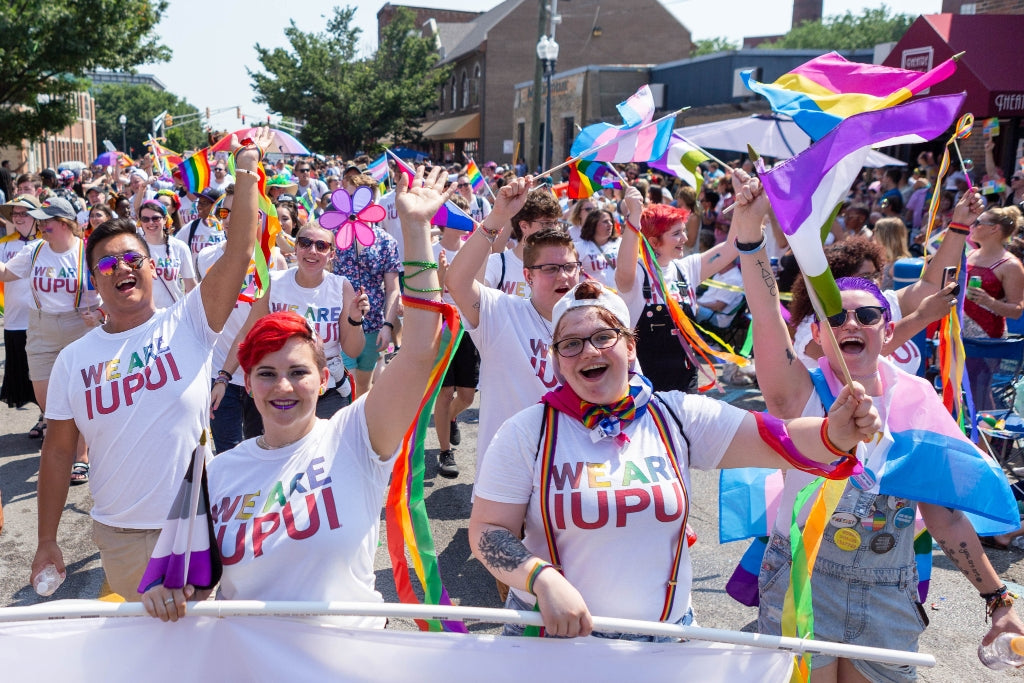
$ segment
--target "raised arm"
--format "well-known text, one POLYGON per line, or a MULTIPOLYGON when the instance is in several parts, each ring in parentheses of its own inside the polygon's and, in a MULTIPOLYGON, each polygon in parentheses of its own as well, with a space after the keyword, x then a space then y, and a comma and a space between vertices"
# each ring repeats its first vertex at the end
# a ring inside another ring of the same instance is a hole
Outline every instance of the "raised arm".
POLYGON ((208 322, 213 330, 219 332, 233 309, 242 283, 252 258, 258 232, 260 228, 257 205, 259 193, 257 169, 266 148, 271 142, 273 134, 269 128, 260 128, 252 140, 253 144, 242 146, 234 135, 231 140, 231 147, 235 156, 236 178, 231 225, 223 255, 209 270, 199 286, 208 322))
MULTIPOLYGON (((769 412, 781 418, 791 418, 800 416, 813 387, 809 374, 797 357, 780 310, 779 289, 774 277, 766 251, 762 248, 751 253, 740 252, 741 270, 745 293, 752 320, 757 377, 769 412)), ((770 206, 758 179, 749 176, 740 169, 732 173, 736 199, 731 231, 739 242, 746 244, 763 243, 762 221, 770 206)))
POLYGON ((623 295, 632 291, 636 284, 636 265, 639 257, 641 221, 643 210, 643 198, 639 190, 633 186, 628 186, 625 191, 621 206, 621 210, 626 220, 627 224, 623 230, 617 260, 617 266, 615 272, 615 279, 616 289, 623 295))
POLYGON ((500 189, 491 212, 461 247, 447 270, 445 283, 464 320, 474 327, 479 325, 479 306, 481 285, 476 279, 477 274, 491 251, 492 241, 510 229, 510 220, 522 207, 532 186, 532 177, 518 178, 500 189))

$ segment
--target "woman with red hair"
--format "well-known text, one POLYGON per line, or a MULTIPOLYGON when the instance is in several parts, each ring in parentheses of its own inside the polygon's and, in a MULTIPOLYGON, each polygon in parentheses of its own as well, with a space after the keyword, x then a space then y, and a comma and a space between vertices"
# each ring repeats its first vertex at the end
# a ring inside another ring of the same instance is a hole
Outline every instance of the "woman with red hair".
MULTIPOLYGON (((703 253, 683 256, 687 239, 686 224, 691 213, 686 209, 663 204, 652 204, 643 209, 639 227, 628 222, 621 241, 615 278, 617 288, 630 310, 631 319, 637 321, 637 356, 645 375, 651 379, 657 391, 677 390, 696 392, 698 374, 692 351, 678 333, 657 287, 639 260, 639 230, 653 247, 668 291, 682 306, 687 315, 692 318, 696 305, 696 287, 705 279, 719 272, 738 256, 730 239, 703 253), (636 262, 635 269, 627 266, 636 262)), ((626 192, 625 202, 640 201, 639 192, 632 188, 626 192)))
MULTIPOLYGON (((369 392, 328 420, 316 418, 317 399, 329 387, 330 375, 320 337, 298 314, 282 311, 259 318, 239 346, 238 358, 245 375, 245 385, 262 417, 265 433, 215 457, 208 465, 209 500, 215 503, 212 516, 223 565, 220 594, 226 599, 382 601, 374 586, 374 557, 378 541, 378 521, 396 450, 417 411, 439 348, 441 298, 436 266, 431 267, 430 220, 455 189, 443 190, 447 176, 438 166, 425 177, 421 166, 411 187, 404 177, 398 181, 396 204, 401 222, 407 261, 406 291, 424 292, 404 299, 406 335, 402 349, 369 392)), ((186 600, 205 598, 194 586, 171 590, 160 584, 146 591, 142 599, 150 615, 172 622, 185 615, 186 600)), ((385 619, 352 617, 340 620, 346 625, 383 628, 385 619)))

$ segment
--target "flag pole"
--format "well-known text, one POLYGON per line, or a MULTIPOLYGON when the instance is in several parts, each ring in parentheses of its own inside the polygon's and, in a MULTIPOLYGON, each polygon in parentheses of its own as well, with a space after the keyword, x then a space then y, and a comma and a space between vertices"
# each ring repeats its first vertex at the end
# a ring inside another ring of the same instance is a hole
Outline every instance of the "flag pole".
POLYGON ((727 163, 710 153, 707 149, 678 133, 676 133, 679 138, 696 148, 708 156, 710 160, 717 162, 723 169, 730 167, 727 163))
POLYGON ((853 378, 846 364, 831 326, 828 321, 824 308, 807 275, 803 274, 804 282, 812 307, 819 322, 819 335, 825 338, 835 353, 846 385, 852 389, 853 378))
MULTIPOLYGON (((571 157, 564 162, 533 177, 535 180, 549 175, 563 168, 616 142, 616 138, 602 144, 590 148, 586 150, 578 155, 571 157)), ((676 116, 692 107, 687 106, 665 115, 651 122, 624 132, 637 132, 656 125, 669 118, 676 116)))

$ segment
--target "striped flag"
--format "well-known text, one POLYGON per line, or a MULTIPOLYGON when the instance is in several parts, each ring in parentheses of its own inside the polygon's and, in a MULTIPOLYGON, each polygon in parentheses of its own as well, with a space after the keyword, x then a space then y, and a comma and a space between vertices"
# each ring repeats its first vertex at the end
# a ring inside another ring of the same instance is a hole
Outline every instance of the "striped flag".
POLYGON ((700 147, 684 137, 676 130, 672 135, 671 140, 665 154, 659 159, 649 162, 650 166, 676 176, 684 181, 699 193, 703 183, 703 176, 699 169, 699 164, 710 160, 710 156, 700 147))
POLYGON ((616 163, 646 162, 663 156, 670 141, 675 120, 674 115, 652 122, 655 106, 649 86, 645 85, 626 101, 616 105, 625 125, 617 126, 606 123, 593 124, 583 129, 574 140, 570 153, 572 157, 616 163), (597 151, 588 154, 594 147, 603 147, 597 151))
POLYGON ((481 173, 474 160, 470 159, 467 164, 465 171, 466 174, 469 179, 473 192, 480 194, 484 189, 485 181, 481 173))
POLYGON ((855 178, 859 174, 872 147, 925 142, 942 134, 952 125, 963 102, 965 93, 920 99, 889 108, 857 114, 843 120, 829 133, 796 156, 782 162, 768 171, 759 159, 759 175, 780 225, 801 268, 824 305, 826 315, 833 315, 843 307, 823 249, 822 234, 830 227, 832 218, 855 178))
POLYGON ((583 199, 591 196, 600 189, 609 188, 621 189, 621 182, 611 169, 603 162, 580 160, 569 165, 568 195, 569 199, 583 199))
POLYGON ((741 74, 749 89, 766 97, 776 113, 789 115, 813 140, 819 140, 843 120, 858 113, 878 110, 894 106, 952 75, 956 69, 956 59, 951 58, 925 73, 877 65, 850 62, 834 51, 816 58, 785 74, 771 84, 761 83, 751 78, 751 71, 741 74))
POLYGON ((181 173, 182 182, 187 191, 193 194, 198 194, 210 185, 211 171, 208 156, 208 148, 204 148, 186 159, 177 166, 181 173))
POLYGON ((386 154, 382 154, 380 157, 368 164, 366 172, 379 183, 383 183, 388 175, 388 167, 386 154))
MULTIPOLYGON (((475 226, 473 219, 463 210, 450 200, 440 207, 440 208, 431 221, 432 225, 466 231, 472 231, 475 226)), ((387 153, 391 155, 395 161, 398 172, 405 176, 411 186, 416 173, 412 168, 396 155, 388 149, 387 153)))

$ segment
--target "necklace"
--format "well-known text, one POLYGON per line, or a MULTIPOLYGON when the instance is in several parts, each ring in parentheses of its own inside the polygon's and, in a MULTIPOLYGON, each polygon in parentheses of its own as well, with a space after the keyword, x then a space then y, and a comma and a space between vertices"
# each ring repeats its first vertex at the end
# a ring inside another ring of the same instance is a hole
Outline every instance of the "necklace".
POLYGON ((275 450, 284 448, 294 444, 306 436, 304 433, 304 435, 283 444, 275 446, 270 445, 261 434, 257 439, 257 445, 264 450, 275 450))

